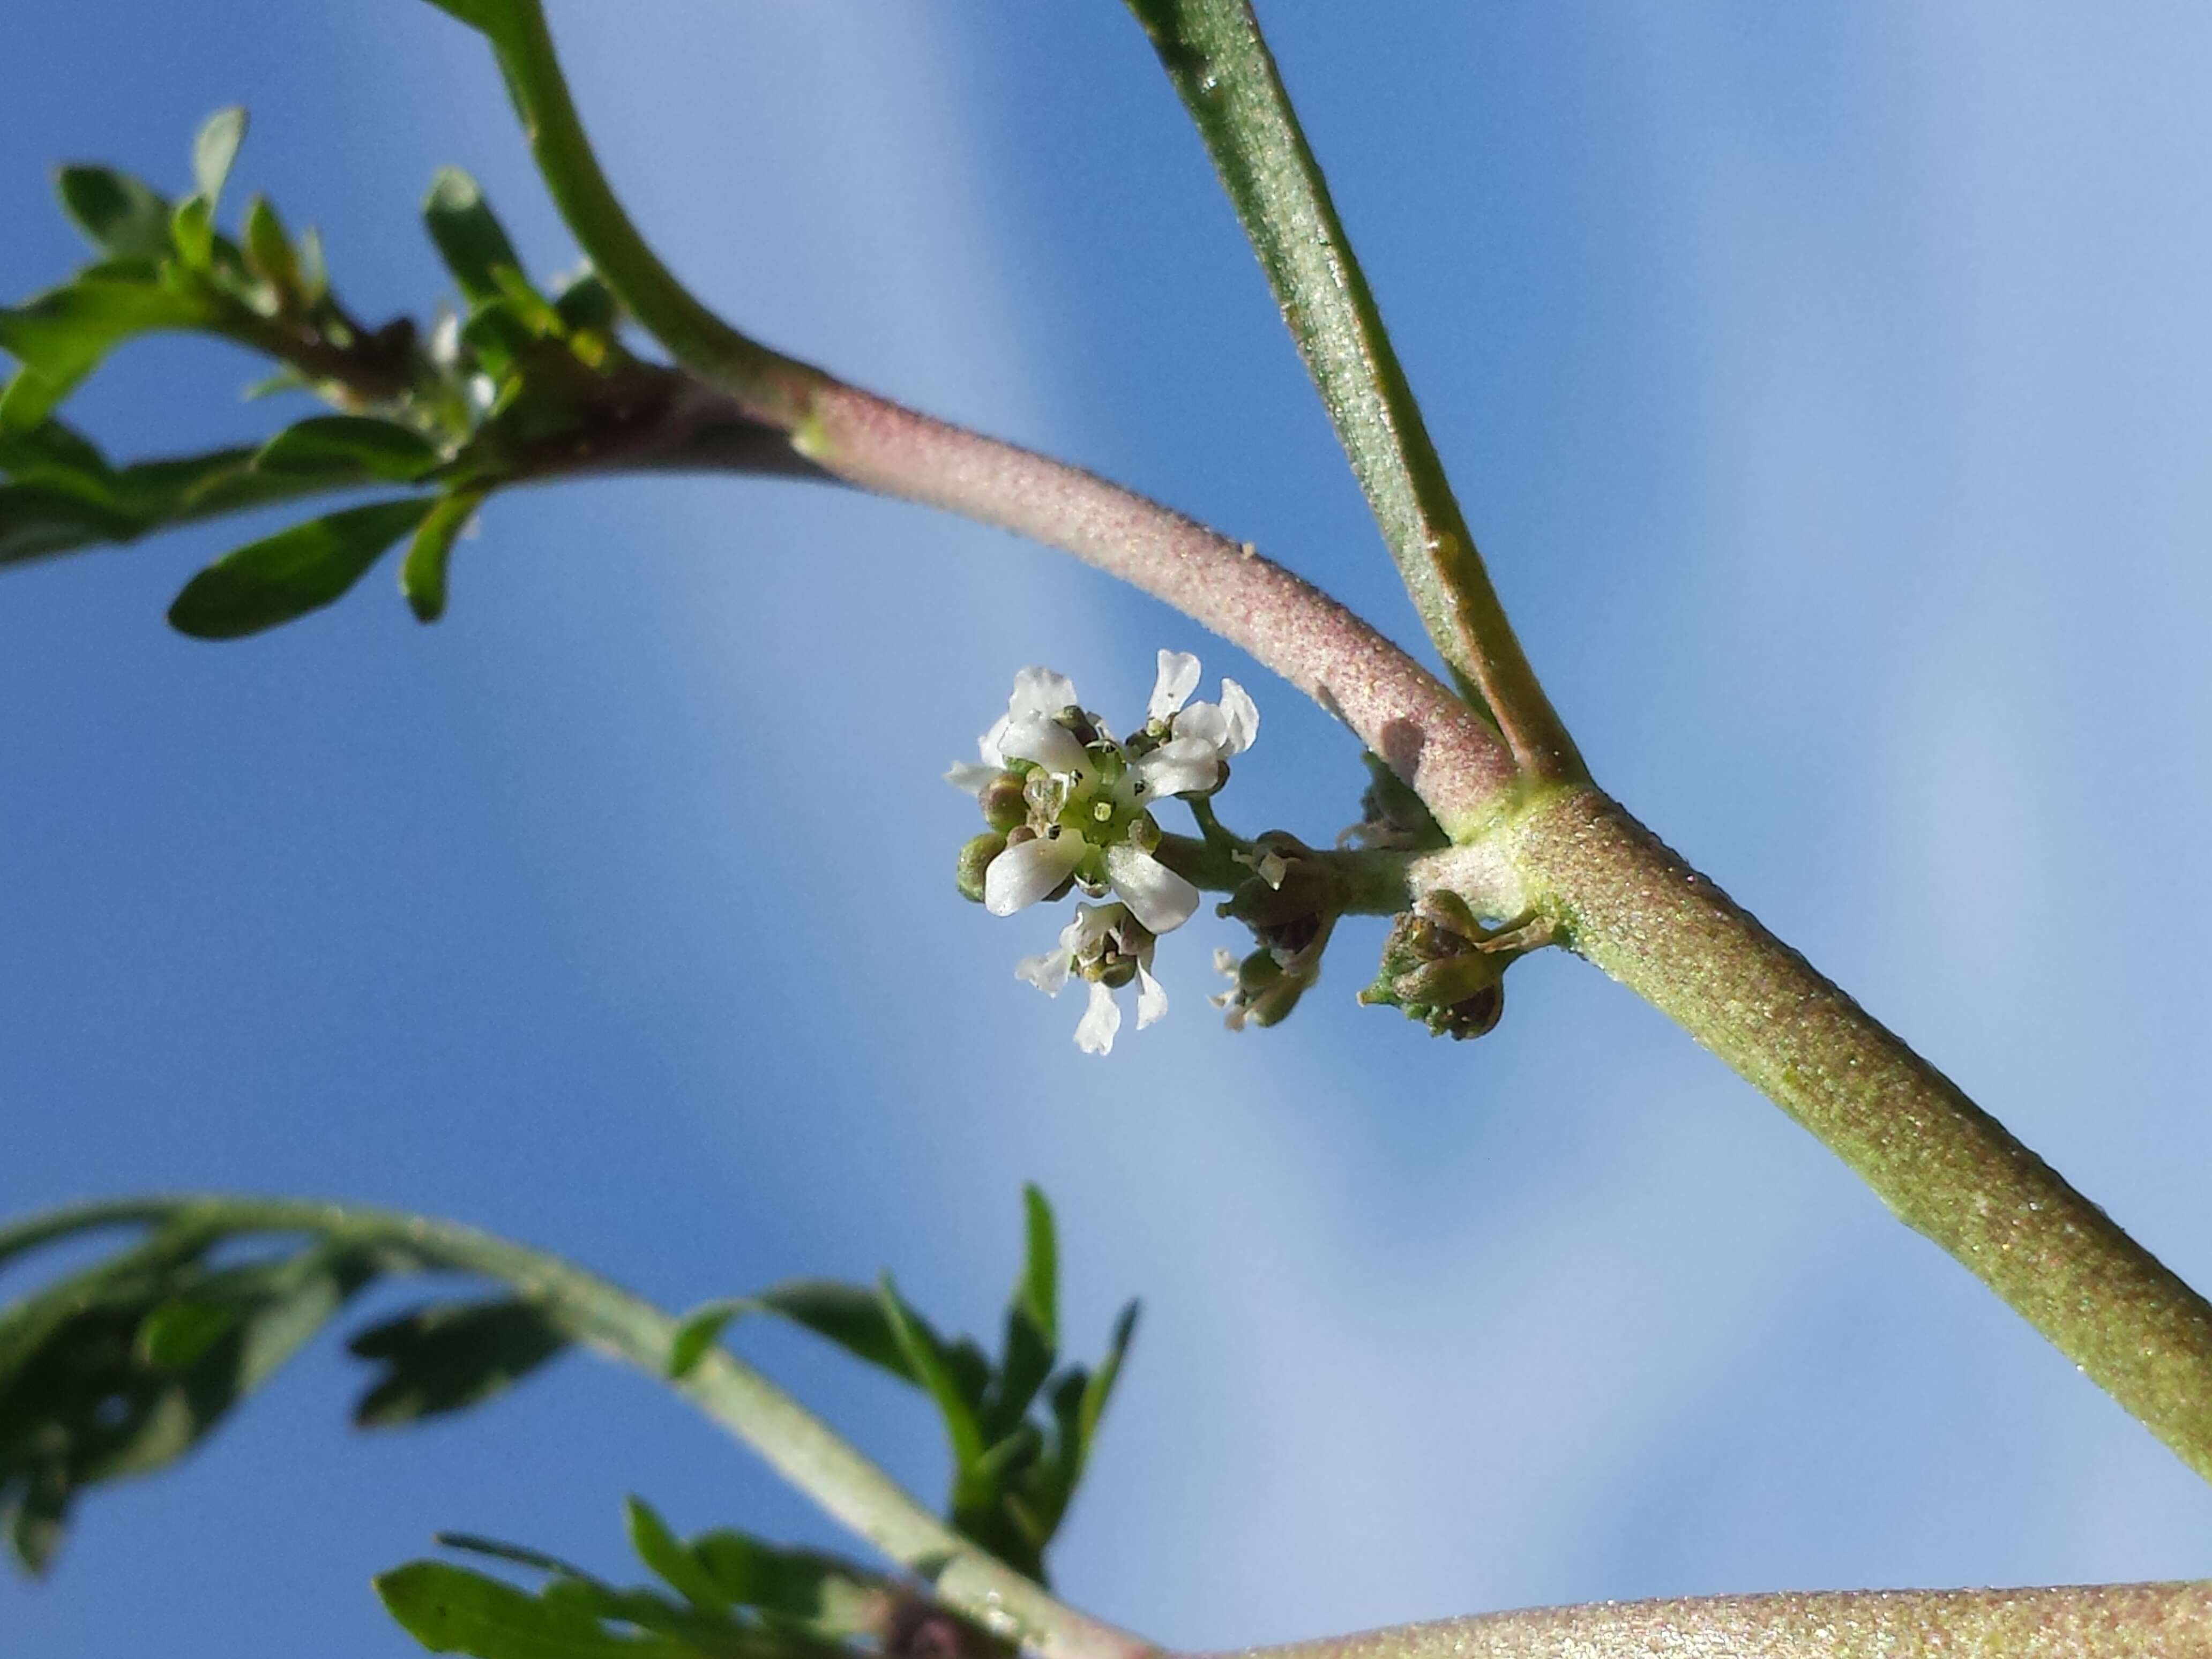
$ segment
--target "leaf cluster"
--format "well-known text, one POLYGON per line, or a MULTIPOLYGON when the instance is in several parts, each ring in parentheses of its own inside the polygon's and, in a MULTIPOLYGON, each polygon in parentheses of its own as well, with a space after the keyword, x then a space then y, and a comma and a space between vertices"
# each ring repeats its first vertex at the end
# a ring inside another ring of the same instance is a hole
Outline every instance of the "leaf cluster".
POLYGON ((18 364, 0 395, 0 565, 138 538, 196 520, 312 495, 399 486, 408 490, 305 521, 233 550, 191 580, 169 610, 171 623, 196 638, 229 638, 255 633, 334 601, 392 547, 406 543, 399 585, 416 616, 427 623, 443 614, 453 545, 488 495, 499 488, 602 463, 660 437, 683 377, 635 358, 621 342, 621 311, 605 285, 586 270, 549 295, 527 279, 514 246, 472 179, 453 168, 439 173, 422 210, 426 227, 458 288, 463 308, 424 332, 404 317, 372 331, 354 319, 333 293, 316 233, 292 236, 265 198, 252 197, 234 237, 218 228, 216 211, 246 124, 241 109, 211 117, 193 144, 194 191, 174 204, 143 180, 102 166, 64 166, 57 177, 62 205, 100 257, 64 284, 0 312, 0 345, 18 364), (258 391, 309 391, 332 410, 285 427, 263 444, 118 466, 54 414, 64 400, 119 345, 159 330, 227 338, 271 359, 278 371, 258 391))
MULTIPOLYGON (((392 1243, 313 1237, 242 1261, 221 1261, 219 1249, 237 1235, 190 1218, 177 1218, 108 1259, 53 1283, 0 1311, 0 1524, 18 1561, 33 1573, 51 1564, 78 1497, 103 1483, 157 1470, 185 1455, 375 1279, 433 1266, 392 1243)), ((572 1338, 555 1313, 531 1301, 512 1297, 429 1304, 378 1324, 354 1338, 353 1352, 380 1367, 354 1413, 361 1426, 393 1426, 489 1400, 560 1352, 572 1338)), ((0 1242, 0 1264, 14 1252, 0 1242)))
POLYGON ((956 1530, 1040 1583, 1047 1582, 1043 1553, 1066 1515, 1133 1333, 1139 1305, 1128 1303, 1115 1322, 1105 1355, 1096 1366, 1060 1363, 1058 1251, 1054 1213, 1041 1190, 1024 1186, 1025 1255, 1007 1306, 995 1358, 970 1337, 946 1338, 901 1295, 888 1273, 873 1287, 823 1279, 790 1280, 750 1297, 710 1303, 687 1316, 671 1349, 670 1372, 679 1378, 700 1364, 729 1322, 746 1313, 768 1313, 798 1324, 928 1395, 941 1419, 954 1464, 948 1514, 956 1530))
MULTIPOLYGON (((445 1547, 540 1576, 534 1590, 500 1577, 436 1559, 414 1561, 378 1577, 376 1589, 393 1618, 427 1650, 499 1659, 827 1659, 862 1638, 889 1646, 906 1626, 917 1599, 912 1590, 831 1554, 777 1547, 726 1528, 681 1540, 648 1504, 632 1496, 624 1510, 633 1551, 660 1583, 649 1587, 619 1588, 557 1558, 523 1547, 460 1534, 441 1535, 445 1547)), ((1005 1650, 978 1630, 933 1607, 929 1615, 962 1633, 963 1648, 999 1656, 1005 1650)))

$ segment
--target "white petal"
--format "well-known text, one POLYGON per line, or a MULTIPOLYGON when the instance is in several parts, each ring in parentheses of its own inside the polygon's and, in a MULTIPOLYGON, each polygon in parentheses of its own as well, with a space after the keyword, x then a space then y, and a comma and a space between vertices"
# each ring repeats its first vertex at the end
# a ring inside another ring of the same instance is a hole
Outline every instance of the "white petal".
POLYGON ((1015 967, 1015 976, 1051 996, 1056 996, 1065 986, 1070 974, 1071 962, 1069 951, 1063 947, 1022 958, 1015 967))
POLYGON ((1116 903, 1093 905, 1079 903, 1076 916, 1060 935, 1060 945, 1072 955, 1079 955, 1091 950, 1120 921, 1126 912, 1126 907, 1116 903))
POLYGON ((1224 678, 1222 682, 1221 706, 1227 726, 1226 738, 1222 751, 1225 756, 1239 753, 1251 747, 1256 738, 1260 716, 1255 702, 1236 681, 1224 678))
POLYGON ((1240 979, 1240 962, 1235 954, 1224 948, 1217 946, 1212 952, 1212 962, 1215 971, 1234 981, 1240 979))
POLYGON ((1111 993, 1102 984, 1093 981, 1090 986, 1089 1004, 1074 1035, 1077 1045, 1083 1052, 1102 1055, 1109 1054, 1122 1017, 1111 993))
POLYGON ((982 763, 1003 769, 1004 757, 1000 744, 1010 723, 1010 716, 1001 715, 978 740, 979 757, 982 763))
POLYGON ((1148 719, 1164 721, 1182 708, 1198 683, 1201 668, 1198 657, 1189 653, 1172 653, 1164 649, 1158 652, 1158 674, 1148 707, 1148 719))
POLYGON ((979 795, 981 790, 1000 775, 1002 768, 995 764, 981 764, 974 763, 957 763, 944 775, 945 781, 972 795, 979 795))
POLYGON ((1006 916, 1046 896, 1070 875, 1085 854, 1085 845, 1079 837, 1063 833, 1056 837, 1040 837, 1009 847, 989 862, 985 872, 985 908, 993 915, 1006 916))
POLYGON ((1139 968, 1138 1029, 1141 1030, 1164 1016, 1168 1011, 1168 998, 1163 988, 1146 968, 1139 968))
POLYGON ((1142 795, 1148 799, 1203 793, 1218 787, 1221 777, 1221 766, 1214 748, 1200 738, 1176 738, 1138 760, 1134 770, 1143 785, 1142 795))
POLYGON ((1073 776, 1087 769, 1085 753, 1082 744, 1066 729, 1048 720, 1032 714, 1014 719, 1001 736, 1000 746, 1006 758, 1030 760, 1058 775, 1073 776))
POLYGON ((1218 753, 1225 752, 1229 732, 1229 723, 1221 708, 1214 703, 1200 702, 1188 706, 1176 715, 1171 726, 1175 739, 1203 742, 1218 753))
POLYGON ((1048 669, 1032 665, 1018 671, 1008 707, 1008 715, 1017 720, 1025 715, 1037 715, 1050 718, 1079 701, 1071 680, 1048 669))
MULTIPOLYGON (((1199 902, 1199 890, 1192 884, 1134 846, 1124 842, 1107 848, 1105 864, 1111 884, 1139 921, 1155 934, 1164 934, 1188 921, 1199 902)), ((988 875, 1007 854, 1001 854, 987 872, 987 902, 988 875)))

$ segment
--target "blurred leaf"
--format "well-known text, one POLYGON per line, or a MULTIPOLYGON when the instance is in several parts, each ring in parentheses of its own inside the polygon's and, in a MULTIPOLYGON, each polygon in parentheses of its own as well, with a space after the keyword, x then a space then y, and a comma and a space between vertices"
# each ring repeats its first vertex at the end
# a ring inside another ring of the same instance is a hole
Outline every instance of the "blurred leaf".
POLYGON ((427 623, 438 620, 447 609, 447 567, 453 544, 471 523, 486 493, 481 487, 456 489, 441 497, 414 533, 400 572, 399 588, 418 621, 427 623))
POLYGON ((180 592, 167 613, 172 625, 191 636, 210 639, 241 638, 333 602, 345 592, 385 551, 420 524, 434 506, 434 498, 423 496, 381 501, 308 521, 234 550, 197 574, 180 592))
POLYGON ((348 1346, 357 1357, 382 1363, 386 1371, 356 1405, 354 1421, 362 1427, 388 1426, 471 1407, 503 1391, 563 1350, 572 1339, 542 1305, 516 1297, 428 1304, 356 1335, 348 1346))
POLYGON ((179 1223, 106 1261, 52 1285, 0 1314, 0 1508, 19 1559, 34 1572, 49 1562, 76 1495, 87 1486, 163 1467, 191 1448, 319 1328, 378 1270, 379 1258, 367 1250, 325 1241, 279 1258, 219 1270, 204 1261, 210 1235, 179 1223))
POLYGON ((309 417, 271 436, 254 458, 253 465, 261 471, 276 474, 337 474, 396 482, 413 482, 436 467, 442 459, 436 447, 413 429, 392 422, 368 416, 336 415, 309 417))
POLYGON ((1036 1184, 1024 1183, 1025 1257, 1023 1276, 1017 1287, 1016 1304, 1029 1316, 1048 1348, 1058 1347, 1058 1261, 1054 1219, 1048 1202, 1036 1184))
POLYGON ((185 198, 173 210, 169 236, 179 261, 192 270, 205 271, 212 264, 216 238, 212 205, 207 197, 197 194, 185 198))
POLYGON ((76 165, 61 167, 57 174, 57 190, 65 212, 94 246, 111 258, 153 261, 166 257, 170 252, 169 222, 171 209, 167 200, 136 178, 102 166, 76 165))
POLYGON ((749 1299, 725 1298, 702 1304, 684 1316, 671 1341, 666 1375, 672 1380, 681 1380, 690 1373, 716 1343, 724 1329, 738 1316, 757 1304, 749 1299))
POLYGON ((1106 1357, 1089 1378, 1079 1397, 1074 1474, 1069 1485, 1079 1475, 1124 1362, 1140 1313, 1140 1304, 1133 1299, 1124 1307, 1114 1327, 1106 1357))
POLYGON ((309 307, 317 305, 328 295, 329 282, 326 263, 319 233, 310 224, 301 234, 295 250, 298 289, 301 302, 309 307))
POLYGON ((156 1370, 176 1371, 188 1369, 238 1324, 239 1310, 218 1302, 198 1299, 176 1299, 155 1307, 140 1324, 136 1339, 136 1357, 141 1364, 156 1370))
POLYGON ((884 1579, 837 1556, 819 1552, 773 1546, 741 1532, 724 1528, 697 1535, 684 1547, 712 1578, 717 1590, 735 1606, 755 1609, 774 1620, 788 1620, 821 1638, 836 1640, 872 1632, 879 1625, 892 1590, 884 1579))
POLYGON ((114 346, 134 335, 155 330, 191 328, 210 323, 214 314, 207 301, 173 292, 144 277, 87 274, 15 307, 0 307, 0 345, 21 365, 0 405, 0 429, 21 432, 38 424, 114 346))
POLYGON ((562 288, 552 303, 565 331, 586 331, 611 335, 620 321, 620 307, 611 289, 595 272, 587 270, 578 274, 562 288))
POLYGON ((424 205, 423 216, 431 237, 465 299, 474 307, 498 300, 503 292, 500 272, 506 270, 520 278, 522 270, 511 242, 485 202, 474 179, 456 167, 439 170, 424 205))
POLYGON ((283 297, 295 301, 301 297, 301 270, 289 240, 276 214, 265 198, 257 193, 251 198, 243 227, 245 255, 249 269, 269 282, 283 297))
POLYGON ((969 1470, 981 1456, 985 1447, 973 1405, 942 1342, 927 1322, 904 1303, 888 1273, 879 1281, 878 1295, 887 1320, 912 1372, 936 1403, 945 1426, 957 1474, 969 1470))
POLYGON ((799 1324, 846 1349, 848 1352, 913 1384, 921 1382, 886 1313, 882 1298, 873 1291, 836 1281, 798 1279, 772 1286, 756 1299, 762 1307, 799 1324))
POLYGON ((631 1545, 641 1562, 694 1607, 710 1614, 727 1613, 734 1600, 691 1550, 672 1533, 658 1513, 641 1499, 633 1495, 625 1499, 625 1522, 631 1545))
POLYGON ((376 1578, 376 1590, 393 1619, 430 1652, 468 1654, 483 1659, 681 1659, 707 1651, 665 1634, 650 1632, 617 1634, 604 1625, 599 1597, 554 1594, 566 1586, 580 1586, 584 1581, 562 1578, 544 1595, 533 1595, 510 1584, 447 1564, 420 1560, 376 1578))
POLYGON ((561 1559, 529 1547, 472 1534, 441 1532, 434 1536, 440 1547, 498 1559, 545 1572, 580 1577, 588 1577, 583 1571, 561 1559))
POLYGON ((192 169, 198 192, 211 210, 219 198, 247 128, 247 113, 243 107, 233 106, 218 110, 204 122, 196 136, 192 149, 192 169))

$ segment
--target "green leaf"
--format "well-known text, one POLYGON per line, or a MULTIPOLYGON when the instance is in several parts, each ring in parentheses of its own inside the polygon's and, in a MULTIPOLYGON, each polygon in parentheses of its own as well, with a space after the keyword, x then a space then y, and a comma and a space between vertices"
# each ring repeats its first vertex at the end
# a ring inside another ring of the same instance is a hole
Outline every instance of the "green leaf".
POLYGON ((429 234, 466 300, 474 307, 500 299, 504 290, 500 278, 502 270, 521 277, 521 266, 511 242, 485 202, 474 179, 456 167, 440 169, 423 206, 423 214, 429 234))
POLYGON ((596 273, 587 270, 578 274, 562 289, 553 303, 564 330, 569 332, 585 331, 611 335, 620 320, 620 306, 611 290, 596 273))
POLYGON ((644 1565, 700 1611, 712 1614, 726 1613, 733 1600, 695 1553, 672 1532, 659 1516, 643 1500, 633 1495, 625 1499, 625 1523, 633 1548, 644 1565))
POLYGON ((742 1532, 724 1528, 696 1536, 686 1547, 713 1580, 717 1592, 730 1603, 797 1623, 818 1636, 836 1639, 874 1631, 879 1623, 888 1588, 882 1579, 838 1557, 823 1553, 772 1546, 742 1532))
POLYGON ((160 1371, 186 1370, 237 1325, 240 1310, 219 1302, 181 1297, 156 1306, 142 1322, 136 1337, 136 1355, 141 1364, 160 1371))
POLYGON ((212 264, 216 239, 212 205, 205 196, 197 194, 185 198, 174 208, 170 222, 170 238, 179 262, 193 271, 206 271, 212 264))
POLYGON ((0 347, 16 358, 21 366, 0 406, 0 430, 24 431, 36 425, 120 342, 144 331, 204 326, 213 319, 213 309, 204 299, 173 292, 145 277, 88 274, 14 307, 0 307, 0 347))
POLYGON ((441 497, 413 535, 399 576, 400 590, 417 620, 427 624, 442 617, 447 605, 448 562, 454 542, 471 521, 487 491, 483 487, 459 489, 441 497))
POLYGON ((363 1427, 390 1426, 464 1408, 495 1396, 562 1352, 572 1339, 543 1305, 515 1297, 430 1304, 382 1323, 354 1337, 348 1347, 359 1358, 382 1363, 386 1373, 364 1395, 355 1410, 355 1422, 363 1427))
POLYGON ((192 149, 192 168, 198 192, 212 210, 220 195, 246 131, 247 115, 244 107, 233 106, 220 109, 207 118, 196 136, 192 149))
POLYGON ((878 1292, 841 1282, 819 1279, 799 1279, 778 1283, 756 1298, 761 1307, 803 1326, 841 1346, 852 1354, 913 1384, 921 1382, 878 1292))
POLYGON ((1048 1201, 1036 1184, 1024 1183, 1025 1254, 1024 1272, 1016 1291, 1016 1305, 1029 1316, 1048 1347, 1058 1347, 1058 1260, 1054 1220, 1048 1201))
POLYGON ((945 1347, 931 1326, 900 1297, 888 1273, 879 1281, 878 1297, 885 1316, 913 1374, 935 1402, 945 1427, 955 1463, 956 1479, 975 1467, 986 1449, 970 1398, 963 1389, 945 1347))
POLYGON ((0 1314, 0 1502, 18 1558, 34 1572, 52 1559, 76 1493, 93 1485, 162 1467, 190 1449, 331 1317, 379 1266, 374 1252, 322 1242, 280 1258, 222 1270, 207 1266, 208 1231, 179 1223, 99 1265, 64 1279, 0 1314))
POLYGON ((265 198, 257 193, 251 198, 243 227, 245 255, 249 269, 269 282, 282 296, 296 302, 301 296, 301 269, 290 241, 276 214, 265 198))
POLYGON ((564 1596, 536 1596, 495 1579, 443 1563, 420 1560, 376 1578, 376 1590, 393 1619, 430 1652, 467 1654, 480 1659, 678 1659, 701 1650, 657 1632, 621 1635, 605 1630, 592 1600, 564 1596))
POLYGON ((328 295, 329 282, 325 257, 319 231, 312 224, 301 232, 296 248, 297 283, 301 303, 311 307, 319 304, 328 295))
POLYGON ((432 510, 435 498, 426 496, 382 501, 313 520, 234 550, 197 574, 181 591, 167 613, 172 625, 190 636, 210 639, 237 638, 264 630, 337 600, 395 543, 413 531, 432 510))
POLYGON ((434 1534, 434 1541, 443 1547, 472 1553, 549 1573, 577 1577, 589 1577, 582 1570, 557 1557, 529 1547, 469 1534, 441 1532, 434 1534))
POLYGON ((94 246, 110 258, 153 261, 166 257, 171 251, 169 231, 170 205, 167 199, 137 178, 104 167, 76 165, 61 167, 57 174, 57 190, 65 212, 94 246))
POLYGON ((529 15, 523 0, 429 0, 431 3, 462 22, 485 33, 496 43, 513 39, 529 15))
POLYGON ((725 1297, 702 1304, 684 1315, 671 1342, 665 1374, 672 1380, 681 1380, 691 1372, 715 1345, 724 1329, 737 1318, 757 1304, 749 1299, 725 1297))
POLYGON ((1107 1355, 1086 1382, 1080 1397, 1079 1408, 1076 1472, 1079 1476, 1118 1378, 1139 1316, 1140 1304, 1133 1299, 1124 1307, 1115 1325, 1107 1355))
POLYGON ((257 454, 252 464, 260 471, 276 474, 337 474, 397 482, 413 482, 441 464, 439 449, 413 429, 390 421, 367 416, 335 415, 307 418, 273 435, 257 454))

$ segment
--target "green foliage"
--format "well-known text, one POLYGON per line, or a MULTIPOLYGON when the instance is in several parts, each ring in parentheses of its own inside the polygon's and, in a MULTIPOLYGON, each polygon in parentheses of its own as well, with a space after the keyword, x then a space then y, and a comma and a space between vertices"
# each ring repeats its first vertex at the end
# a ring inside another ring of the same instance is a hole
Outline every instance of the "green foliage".
MULTIPOLYGON (((404 1247, 335 1237, 287 1238, 283 1250, 228 1265, 214 1258, 233 1231, 180 1217, 110 1257, 0 1310, 0 1522, 20 1563, 41 1572, 57 1551, 76 1500, 92 1486, 165 1467, 190 1451, 374 1279, 436 1265, 404 1247)), ((553 1314, 532 1303, 506 1299, 432 1304, 380 1324, 355 1340, 355 1351, 383 1368, 355 1413, 362 1425, 401 1424, 489 1399, 560 1352, 571 1338, 553 1314)), ((0 1235, 0 1265, 22 1246, 0 1235)))
POLYGON ((356 1404, 353 1420, 362 1427, 392 1426, 458 1411, 495 1397, 562 1351, 571 1340, 561 1323, 541 1305, 512 1297, 424 1305, 359 1334, 347 1346, 356 1357, 382 1364, 386 1372, 356 1404))
MULTIPOLYGON (((617 1588, 565 1562, 530 1548, 465 1535, 444 1534, 444 1546, 540 1575, 543 1581, 534 1592, 488 1574, 440 1560, 417 1560, 379 1577, 376 1587, 392 1616, 427 1650, 487 1659, 828 1659, 855 1638, 884 1638, 917 1598, 914 1592, 833 1555, 774 1547, 743 1533, 722 1529, 682 1540, 651 1507, 633 1496, 626 1504, 627 1529, 637 1557, 665 1587, 617 1588)), ((1006 1651, 980 1631, 933 1608, 930 1612, 967 1638, 960 1645, 980 1656, 1006 1651)))
POLYGON ((434 503, 432 497, 413 497, 374 503, 302 523, 234 550, 192 578, 173 603, 167 618, 179 631, 202 639, 228 639, 258 632, 332 602, 344 593, 384 552, 421 525, 434 503))
POLYGON ((0 565, 137 538, 197 519, 380 483, 413 486, 427 494, 348 508, 267 536, 228 552, 185 587, 168 613, 179 629, 203 639, 235 639, 290 620, 337 599, 392 544, 411 537, 399 585, 415 616, 429 623, 446 610, 448 566, 458 536, 495 489, 647 450, 673 404, 678 376, 635 359, 619 341, 620 310, 605 285, 585 271, 550 298, 534 286, 474 180, 454 168, 440 172, 424 206, 424 225, 456 282, 465 313, 423 336, 404 318, 374 331, 356 322, 334 297, 315 233, 293 237, 270 202, 251 197, 235 242, 220 230, 216 212, 246 129, 241 109, 212 116, 192 144, 193 193, 174 205, 144 182, 106 167, 68 166, 57 177, 61 204, 100 257, 67 283, 0 313, 0 346, 17 364, 0 396, 0 565), (156 330, 185 330, 225 338, 274 360, 278 370, 262 390, 308 390, 333 408, 281 429, 259 447, 115 467, 53 413, 118 346, 156 330))
POLYGON ((955 1529, 1038 1582, 1045 1583, 1044 1551, 1066 1514, 1134 1328, 1139 1307, 1130 1303, 1116 1320, 1105 1357, 1095 1369, 1076 1364, 1059 1368, 1058 1255, 1054 1216, 1042 1192, 1024 1188, 1025 1249, 994 1360, 971 1338, 947 1339, 902 1297, 888 1273, 872 1289, 830 1280, 791 1280, 754 1296, 707 1304, 687 1316, 671 1346, 670 1371, 679 1379, 696 1367, 732 1320, 750 1311, 773 1314, 804 1327, 927 1395, 942 1421, 955 1464, 949 1515, 955 1529))
POLYGON ((386 1250, 321 1241, 271 1259, 223 1267, 208 1259, 218 1235, 183 1222, 0 1313, 0 1516, 16 1558, 31 1571, 43 1571, 59 1545, 74 1499, 88 1486, 161 1468, 190 1450, 372 1279, 394 1264, 386 1250))

